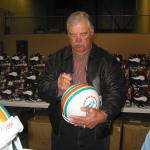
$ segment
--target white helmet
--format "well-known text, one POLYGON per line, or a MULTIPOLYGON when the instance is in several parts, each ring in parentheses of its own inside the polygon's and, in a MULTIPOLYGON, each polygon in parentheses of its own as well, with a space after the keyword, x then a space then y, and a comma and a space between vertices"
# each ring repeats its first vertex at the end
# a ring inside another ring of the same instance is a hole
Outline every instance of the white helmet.
POLYGON ((100 96, 99 96, 96 90, 93 86, 86 84, 75 84, 66 90, 62 97, 61 101, 62 115, 65 120, 70 123, 71 123, 69 119, 71 115, 80 116, 86 116, 86 112, 81 111, 81 107, 83 107, 94 108, 99 109, 100 104, 101 106, 102 100, 100 96))

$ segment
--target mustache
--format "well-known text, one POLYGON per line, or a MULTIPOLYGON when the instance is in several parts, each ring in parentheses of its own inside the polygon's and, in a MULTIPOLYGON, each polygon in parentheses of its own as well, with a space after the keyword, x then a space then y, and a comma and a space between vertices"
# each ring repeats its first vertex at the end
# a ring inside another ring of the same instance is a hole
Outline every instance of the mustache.
POLYGON ((73 42, 73 46, 82 46, 82 43, 75 42, 74 44, 73 42))

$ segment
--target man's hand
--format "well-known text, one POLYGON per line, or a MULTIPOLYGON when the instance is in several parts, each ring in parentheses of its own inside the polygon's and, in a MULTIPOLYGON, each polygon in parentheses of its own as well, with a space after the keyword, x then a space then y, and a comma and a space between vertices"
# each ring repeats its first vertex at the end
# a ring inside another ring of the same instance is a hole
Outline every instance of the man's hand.
POLYGON ((72 77, 71 74, 63 73, 59 75, 61 76, 58 77, 58 86, 59 92, 60 92, 64 93, 71 85, 72 81, 72 77))
POLYGON ((95 126, 101 123, 104 123, 107 119, 107 114, 105 112, 97 110, 98 109, 90 108, 82 107, 81 110, 85 112, 86 112, 86 116, 85 117, 79 116, 72 116, 70 117, 70 121, 76 126, 80 126, 85 128, 86 127, 91 129, 95 127, 97 127, 95 126))

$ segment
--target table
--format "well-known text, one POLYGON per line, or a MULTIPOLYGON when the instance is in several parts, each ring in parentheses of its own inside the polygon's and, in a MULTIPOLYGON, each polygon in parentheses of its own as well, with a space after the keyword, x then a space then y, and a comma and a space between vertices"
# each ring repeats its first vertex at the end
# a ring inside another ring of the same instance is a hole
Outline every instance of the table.
MULTIPOLYGON (((46 108, 44 109, 48 108, 49 104, 49 103, 42 101, 38 102, 34 102, 33 100, 33 102, 25 101, 14 101, 0 100, 0 103, 4 105, 4 106, 17 107, 21 107, 36 108, 46 108)), ((122 112, 127 113, 141 113, 150 114, 150 107, 144 108, 140 108, 136 106, 128 107, 126 106, 122 108, 122 112)))
POLYGON ((43 101, 37 102, 22 101, 14 101, 4 100, 0 100, 0 103, 4 105, 4 106, 15 107, 21 107, 36 108, 48 108, 49 104, 49 103, 43 101))
POLYGON ((135 113, 146 114, 150 114, 150 107, 140 107, 134 106, 130 107, 126 106, 122 108, 122 112, 127 113, 135 113))

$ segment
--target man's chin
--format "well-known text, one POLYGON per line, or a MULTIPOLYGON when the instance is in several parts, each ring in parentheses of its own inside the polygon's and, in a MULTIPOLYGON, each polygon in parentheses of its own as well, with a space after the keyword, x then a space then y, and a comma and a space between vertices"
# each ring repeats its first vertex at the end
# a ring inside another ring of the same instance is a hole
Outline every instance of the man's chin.
POLYGON ((79 46, 74 46, 74 49, 77 51, 82 51, 84 47, 82 46, 81 46, 77 45, 79 46))
POLYGON ((77 52, 82 52, 83 50, 83 48, 77 47, 73 49, 77 52))
POLYGON ((74 53, 75 52, 79 54, 83 54, 87 52, 82 48, 82 49, 77 48, 79 49, 74 49, 74 53))

